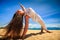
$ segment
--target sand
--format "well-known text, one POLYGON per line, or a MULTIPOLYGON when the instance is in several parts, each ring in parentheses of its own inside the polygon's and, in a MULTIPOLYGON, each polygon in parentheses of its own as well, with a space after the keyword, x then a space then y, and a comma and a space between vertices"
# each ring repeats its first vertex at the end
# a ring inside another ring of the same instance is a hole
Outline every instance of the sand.
MULTIPOLYGON (((60 40, 60 30, 49 30, 53 33, 48 33, 44 31, 44 33, 42 34, 40 34, 40 30, 28 30, 28 31, 24 40, 60 40)), ((4 35, 5 31, 4 29, 0 29, 0 35, 3 35, 4 35)), ((2 36, 0 36, 0 37, 1 37, 2 36)))
POLYGON ((60 30, 49 30, 53 33, 48 33, 46 32, 42 34, 38 33, 41 31, 39 30, 29 30, 26 35, 31 35, 24 40, 60 40, 60 30))

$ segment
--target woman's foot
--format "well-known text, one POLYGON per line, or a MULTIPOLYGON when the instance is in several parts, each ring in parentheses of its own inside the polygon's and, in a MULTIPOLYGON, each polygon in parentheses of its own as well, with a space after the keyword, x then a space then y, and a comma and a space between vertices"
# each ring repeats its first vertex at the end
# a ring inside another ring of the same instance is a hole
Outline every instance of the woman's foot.
POLYGON ((40 34, 46 33, 44 32, 40 32, 40 34))
POLYGON ((49 33, 53 33, 47 30, 46 32, 49 33))

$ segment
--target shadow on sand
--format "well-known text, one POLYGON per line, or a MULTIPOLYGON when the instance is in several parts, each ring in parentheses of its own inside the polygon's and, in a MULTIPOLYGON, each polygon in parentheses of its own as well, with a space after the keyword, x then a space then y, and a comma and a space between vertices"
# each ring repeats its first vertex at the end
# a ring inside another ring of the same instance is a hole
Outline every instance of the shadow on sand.
MULTIPOLYGON (((34 36, 40 34, 41 35, 45 33, 46 32, 41 33, 41 32, 37 33, 31 33, 26 35, 25 38, 21 39, 21 37, 16 37, 12 38, 10 37, 0 38, 0 40, 23 40, 32 36, 33 34, 34 36)), ((1 34, 0 36, 2 36, 1 34)))
POLYGON ((34 36, 40 34, 41 35, 45 33, 46 32, 41 33, 41 32, 37 33, 31 33, 26 35, 24 39, 28 38, 34 35, 34 36))

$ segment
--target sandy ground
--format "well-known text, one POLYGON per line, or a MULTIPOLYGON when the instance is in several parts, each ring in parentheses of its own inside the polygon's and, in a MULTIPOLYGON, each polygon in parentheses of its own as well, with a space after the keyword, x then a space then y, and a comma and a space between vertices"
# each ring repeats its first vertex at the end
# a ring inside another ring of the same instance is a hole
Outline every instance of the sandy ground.
MULTIPOLYGON (((60 30, 49 30, 53 33, 48 33, 46 32, 42 34, 40 34, 40 30, 28 30, 27 34, 26 35, 25 40, 60 40, 60 30)), ((0 35, 3 35, 4 35, 5 31, 4 29, 0 29, 0 35)), ((2 36, 0 36, 0 37, 1 37, 2 36)))

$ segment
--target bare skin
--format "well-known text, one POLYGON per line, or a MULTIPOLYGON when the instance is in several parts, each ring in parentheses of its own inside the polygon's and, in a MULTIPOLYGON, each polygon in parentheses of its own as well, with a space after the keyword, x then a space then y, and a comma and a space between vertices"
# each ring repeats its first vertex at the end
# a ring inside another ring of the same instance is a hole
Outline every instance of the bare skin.
POLYGON ((25 25, 24 30, 22 36, 23 40, 28 30, 29 22, 29 18, 26 14, 25 19, 25 25))
MULTIPOLYGON (((24 39, 25 36, 28 29, 28 28, 29 24, 28 26, 29 22, 29 18, 31 18, 27 15, 25 15, 25 25, 23 33, 21 38, 24 39)), ((22 9, 24 12, 25 13, 26 12, 25 8, 21 5, 22 9)))

